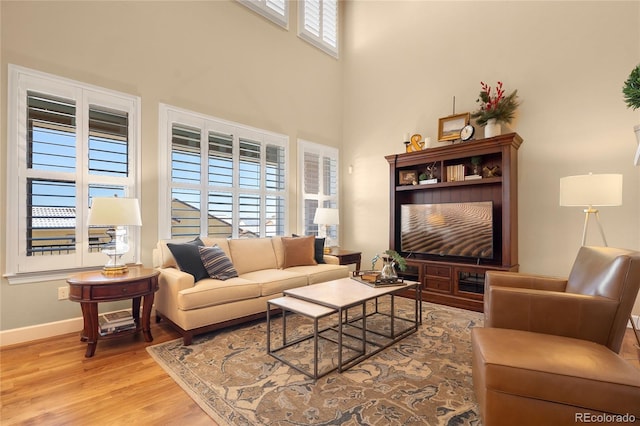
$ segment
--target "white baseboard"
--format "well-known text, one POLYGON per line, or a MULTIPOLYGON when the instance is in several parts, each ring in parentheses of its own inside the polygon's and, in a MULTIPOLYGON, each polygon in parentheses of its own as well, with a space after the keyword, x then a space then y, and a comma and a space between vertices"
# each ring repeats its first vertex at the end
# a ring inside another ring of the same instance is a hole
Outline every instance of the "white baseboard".
MULTIPOLYGON (((80 333, 84 325, 83 317, 77 317, 70 319, 14 329, 0 331, 0 347, 28 342, 75 332, 80 333)), ((155 308, 152 308, 151 317, 153 319, 155 315, 155 308)))
MULTIPOLYGON (((32 341, 56 336, 81 331, 83 327, 83 317, 79 317, 71 319, 19 328, 15 329, 0 331, 0 347, 32 341)), ((636 325, 636 329, 640 329, 640 315, 631 315, 632 319, 636 325)), ((627 327, 632 328, 631 323, 627 322, 627 327)), ((155 309, 153 309, 151 318, 155 313, 155 309)))
POLYGON ((42 324, 8 330, 0 331, 0 347, 32 341, 56 336, 69 333, 76 332, 80 333, 83 328, 83 317, 42 324))

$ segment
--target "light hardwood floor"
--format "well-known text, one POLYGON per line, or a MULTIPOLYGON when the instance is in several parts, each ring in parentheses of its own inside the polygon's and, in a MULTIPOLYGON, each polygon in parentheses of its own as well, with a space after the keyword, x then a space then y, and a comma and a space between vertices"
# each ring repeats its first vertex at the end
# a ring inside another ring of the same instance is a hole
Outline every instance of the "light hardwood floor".
MULTIPOLYGON (((154 362, 144 348, 148 345, 140 335, 100 341, 94 358, 84 358, 86 344, 79 342, 79 334, 74 333, 25 344, 0 349, 0 425, 127 425, 216 425, 171 378, 154 362)), ((631 330, 628 330, 621 352, 622 356, 640 370, 640 351, 631 330)), ((168 324, 152 322, 152 332, 155 344, 180 337, 168 324)))

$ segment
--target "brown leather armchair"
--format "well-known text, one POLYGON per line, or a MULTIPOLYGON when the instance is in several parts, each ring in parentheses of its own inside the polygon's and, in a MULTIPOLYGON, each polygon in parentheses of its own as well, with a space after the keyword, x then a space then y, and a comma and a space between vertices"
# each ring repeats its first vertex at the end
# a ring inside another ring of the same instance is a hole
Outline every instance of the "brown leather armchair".
POLYGON ((516 329, 576 338, 595 342, 607 346, 616 353, 620 350, 628 320, 640 286, 640 253, 628 250, 606 247, 582 247, 579 251, 568 279, 564 279, 509 272, 488 272, 486 277, 484 306, 485 310, 485 327, 516 329))
POLYGON ((538 425, 542 424, 567 425, 604 419, 606 423, 640 420, 640 370, 618 356, 628 319, 640 286, 640 253, 621 249, 601 247, 581 247, 568 279, 563 279, 508 272, 488 272, 485 283, 485 327, 472 329, 472 366, 474 387, 484 426, 503 425, 538 425))

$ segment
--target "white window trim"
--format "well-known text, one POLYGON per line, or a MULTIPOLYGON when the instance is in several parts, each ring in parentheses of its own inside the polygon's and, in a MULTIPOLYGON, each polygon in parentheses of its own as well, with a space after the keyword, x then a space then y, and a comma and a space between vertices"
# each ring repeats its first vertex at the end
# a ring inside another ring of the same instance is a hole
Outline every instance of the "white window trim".
MULTIPOLYGON (((176 186, 200 190, 201 206, 207 206, 207 193, 211 188, 208 184, 205 169, 201 171, 202 175, 200 184, 175 184, 171 178, 171 148, 172 124, 177 123, 203 130, 201 137, 205 140, 210 130, 232 134, 234 139, 238 137, 252 140, 265 144, 271 144, 285 147, 285 166, 289 164, 289 140, 288 136, 252 127, 161 103, 159 107, 158 156, 158 176, 159 182, 158 205, 158 234, 160 239, 166 239, 171 238, 171 189, 176 186)), ((240 194, 265 194, 265 189, 258 190, 234 187, 223 187, 219 190, 235 195, 240 194)), ((289 177, 289 171, 285 169, 285 183, 283 191, 270 191, 269 194, 280 195, 284 200, 285 205, 288 205, 289 177)), ((206 236, 207 225, 207 215, 201 215, 200 220, 201 236, 206 236)), ((289 234, 288 213, 284 219, 284 234, 289 234)), ((237 217, 237 206, 233 205, 233 216, 237 217)), ((261 227, 260 234, 264 235, 264 224, 261 220, 261 227)), ((238 228, 234 226, 233 231, 235 238, 238 228)))
MULTIPOLYGON (((336 208, 340 209, 340 176, 339 172, 340 168, 339 149, 332 147, 308 141, 302 139, 298 139, 298 180, 299 194, 298 222, 299 226, 298 233, 304 233, 304 219, 305 199, 318 199, 318 207, 323 207, 322 203, 327 200, 331 200, 335 202, 336 208), (308 194, 304 192, 304 166, 304 154, 307 152, 318 154, 320 158, 325 157, 336 158, 336 180, 337 194, 330 196, 324 196, 322 192, 323 179, 321 167, 321 172, 319 186, 319 194, 308 194)), ((340 241, 340 231, 338 227, 337 236, 340 241)))
POLYGON ((285 29, 288 30, 289 20, 289 0, 284 1, 285 6, 284 15, 281 15, 272 9, 268 7, 265 0, 236 0, 241 4, 276 24, 285 29))
POLYGON ((305 30, 305 14, 306 0, 300 0, 298 3, 298 36, 302 39, 333 57, 337 59, 339 58, 339 43, 340 39, 339 35, 340 31, 339 26, 339 18, 340 4, 339 0, 336 0, 336 45, 335 47, 324 41, 322 37, 323 33, 323 28, 322 17, 321 19, 320 36, 317 36, 309 31, 305 30))
MULTIPOLYGON (((7 145, 6 269, 5 276, 11 284, 46 281, 68 276, 70 272, 98 267, 106 262, 106 257, 101 253, 88 253, 88 241, 84 238, 87 229, 86 220, 87 206, 85 197, 78 197, 76 208, 76 234, 82 237, 76 243, 76 253, 73 260, 68 263, 59 262, 61 256, 43 256, 51 259, 40 260, 27 259, 24 253, 15 247, 22 247, 21 232, 25 232, 25 223, 20 212, 26 196, 26 188, 21 184, 26 178, 26 150, 23 144, 26 140, 26 94, 28 90, 75 99, 82 104, 97 103, 106 107, 125 108, 130 114, 129 126, 130 154, 130 164, 131 171, 127 186, 130 190, 130 196, 140 198, 140 133, 141 101, 138 97, 15 65, 9 64, 8 88, 7 145)), ((134 247, 126 261, 140 263, 140 229, 137 227, 130 230, 130 235, 135 242, 134 247)), ((88 170, 82 170, 74 174, 74 179, 83 186, 89 185, 88 170), (75 179, 79 175, 83 176, 79 179, 75 179)), ((84 155, 84 145, 80 145, 76 157, 84 155)), ((78 122, 84 111, 80 111, 77 117, 78 122)))

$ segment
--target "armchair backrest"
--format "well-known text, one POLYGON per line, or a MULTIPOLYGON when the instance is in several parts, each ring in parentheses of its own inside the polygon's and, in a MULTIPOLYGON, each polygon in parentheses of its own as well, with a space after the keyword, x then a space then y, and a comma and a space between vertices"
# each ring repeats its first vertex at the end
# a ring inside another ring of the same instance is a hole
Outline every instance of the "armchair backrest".
POLYGON ((567 281, 566 292, 571 293, 605 297, 618 302, 618 307, 610 329, 607 346, 617 352, 623 340, 628 319, 633 307, 640 285, 640 253, 634 251, 609 247, 581 247, 579 251, 567 281))

